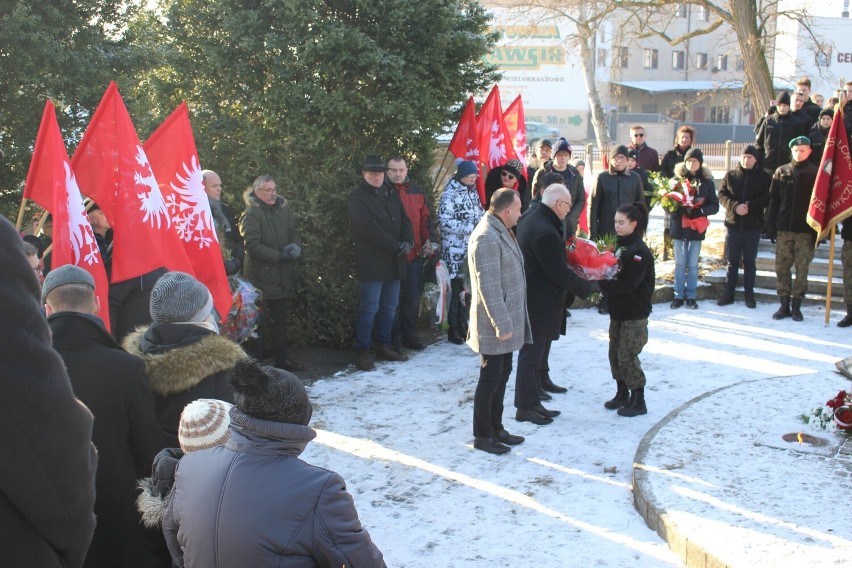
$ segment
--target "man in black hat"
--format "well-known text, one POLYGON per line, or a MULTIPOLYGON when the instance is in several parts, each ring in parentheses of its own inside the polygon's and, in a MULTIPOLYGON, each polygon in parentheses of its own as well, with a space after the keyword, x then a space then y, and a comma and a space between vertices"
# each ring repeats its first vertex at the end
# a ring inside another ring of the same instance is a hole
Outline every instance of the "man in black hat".
POLYGON ((770 235, 776 242, 776 287, 781 307, 772 316, 776 321, 790 316, 795 321, 802 321, 803 317, 800 309, 804 295, 807 291, 809 266, 814 256, 817 232, 808 224, 806 219, 818 169, 809 159, 811 153, 810 140, 805 136, 799 136, 789 142, 793 161, 778 168, 773 176, 770 188, 769 218, 768 224, 770 235), (796 277, 794 285, 790 268, 795 265, 796 277))
MULTIPOLYGON (((628 149, 627 169, 631 170, 639 175, 642 182, 643 192, 645 197, 644 201, 650 211, 654 190, 653 186, 651 183, 649 178, 650 172, 640 165, 640 155, 638 150, 634 148, 628 149)), ((660 167, 658 163, 656 167, 660 167)))
POLYGON ((612 151, 610 156, 609 171, 599 174, 596 185, 592 193, 589 217, 589 224, 590 234, 593 239, 605 235, 615 235, 614 222, 615 212, 621 205, 645 200, 642 181, 638 173, 628 169, 628 147, 619 144, 612 151))
POLYGON ((742 260, 744 271, 744 281, 745 301, 747 308, 755 308, 754 288, 756 276, 756 258, 761 232, 764 222, 764 210, 769 202, 769 189, 773 178, 758 164, 758 149, 750 144, 743 150, 738 167, 726 173, 718 192, 719 203, 726 209, 725 221, 727 256, 728 262, 726 288, 716 305, 723 306, 734 303, 734 293, 737 283, 740 260, 742 260))
POLYGON ((562 176, 564 185, 569 189, 572 199, 572 208, 564 218, 563 223, 565 230, 565 239, 575 234, 581 214, 586 210, 586 196, 583 178, 574 166, 570 165, 572 150, 570 143, 564 137, 560 137, 556 142, 553 148, 553 159, 544 163, 542 167, 537 171, 533 183, 534 187, 537 179, 547 173, 554 172, 562 176))
POLYGON ((393 361, 407 361, 407 356, 400 354, 391 347, 391 333, 399 299, 400 281, 407 275, 407 257, 414 245, 412 226, 404 210, 398 194, 384 184, 386 167, 383 159, 376 155, 367 155, 362 167, 362 178, 350 194, 348 204, 351 232, 354 245, 356 274, 360 285, 360 299, 355 325, 356 366, 363 370, 375 369, 370 351, 374 321, 377 344, 375 350, 378 358, 393 361))
POLYGON ((818 167, 823 156, 825 146, 833 119, 834 115, 833 109, 827 108, 820 111, 818 121, 811 131, 809 135, 812 151, 810 158, 811 162, 818 167))

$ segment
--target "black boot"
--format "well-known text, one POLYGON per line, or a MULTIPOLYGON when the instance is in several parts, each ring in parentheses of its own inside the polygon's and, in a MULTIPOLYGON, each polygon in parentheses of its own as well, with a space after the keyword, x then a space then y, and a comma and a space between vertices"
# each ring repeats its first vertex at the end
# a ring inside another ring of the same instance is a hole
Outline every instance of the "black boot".
POLYGON ((451 343, 455 344, 460 345, 464 343, 464 339, 463 338, 456 327, 452 326, 448 330, 448 339, 451 343))
POLYGON ((847 315, 841 320, 837 324, 838 327, 844 328, 849 327, 852 323, 852 304, 847 304, 847 315))
POLYGON ((568 389, 562 386, 554 384, 548 374, 543 374, 541 378, 541 388, 545 391, 552 393, 566 393, 568 389))
POLYGON ((745 294, 745 303, 746 307, 752 309, 756 308, 756 302, 753 290, 752 291, 746 290, 744 296, 745 294))
POLYGON ((628 403, 630 395, 625 383, 622 381, 617 381, 617 392, 613 398, 604 403, 605 408, 613 410, 623 407, 628 403))
POLYGON ((733 304, 735 300, 734 292, 726 290, 726 291, 717 301, 717 306, 725 306, 733 304))
POLYGON ((802 298, 792 298, 791 316, 793 321, 803 321, 803 316, 800 310, 802 302, 802 298))
POLYGON ((780 302, 780 308, 771 316, 775 320, 780 320, 785 318, 790 317, 790 296, 782 296, 778 298, 780 302))
POLYGON ((629 404, 617 410, 619 415, 627 417, 631 417, 648 414, 644 398, 644 388, 631 390, 629 404))

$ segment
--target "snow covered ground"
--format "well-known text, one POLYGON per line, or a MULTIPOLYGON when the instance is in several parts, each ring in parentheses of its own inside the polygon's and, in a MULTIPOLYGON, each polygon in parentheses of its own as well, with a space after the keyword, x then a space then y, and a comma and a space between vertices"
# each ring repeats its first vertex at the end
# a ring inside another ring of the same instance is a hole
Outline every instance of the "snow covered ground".
MULTIPOLYGON (((835 313, 829 328, 824 326, 822 308, 804 307, 805 322, 772 321, 775 305, 761 304, 753 311, 740 303, 722 308, 703 300, 695 312, 656 304, 650 322, 650 340, 641 357, 647 377, 646 398, 649 412, 646 416, 624 419, 601 405, 615 392, 607 361, 607 318, 592 310, 573 310, 567 336, 552 345, 551 377, 571 390, 544 405, 563 412, 550 426, 540 426, 514 421, 514 374, 507 390, 504 424, 511 433, 525 436, 527 441, 504 456, 495 456, 472 449, 472 401, 478 375, 478 356, 467 347, 442 342, 414 355, 409 362, 383 364, 370 373, 347 370, 316 382, 308 389, 316 410, 311 424, 320 434, 302 456, 307 461, 339 472, 347 482, 363 523, 384 554, 389 567, 581 567, 604 566, 658 567, 683 565, 634 509, 631 484, 633 458, 640 440, 653 425, 683 403, 707 391, 749 379, 831 371, 835 361, 852 354, 852 331, 834 325, 842 315, 835 313)), ((791 418, 823 403, 849 384, 838 375, 837 390, 789 393, 791 418)), ((741 413, 752 412, 759 401, 741 400, 741 413)))

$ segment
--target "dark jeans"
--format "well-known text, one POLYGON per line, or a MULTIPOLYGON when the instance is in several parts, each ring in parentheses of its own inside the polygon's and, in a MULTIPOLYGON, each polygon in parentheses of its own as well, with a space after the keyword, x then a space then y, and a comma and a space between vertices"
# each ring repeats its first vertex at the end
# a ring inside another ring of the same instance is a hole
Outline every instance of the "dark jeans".
POLYGON ((742 259, 743 269, 744 291, 753 293, 756 277, 756 259, 761 233, 761 229, 745 230, 732 229, 728 227, 726 231, 726 244, 728 260, 726 290, 727 295, 733 295, 737 284, 739 264, 742 259))
POLYGON ((404 340, 412 340, 417 338, 417 324, 421 293, 421 274, 424 261, 418 257, 408 263, 407 278, 400 283, 399 307, 394 322, 392 337, 392 344, 397 345, 404 340))
POLYGON ((462 304, 460 296, 464 288, 464 279, 461 277, 450 279, 451 286, 449 304, 448 309, 447 322, 450 329, 455 329, 461 332, 467 320, 466 315, 462 312, 467 308, 462 304))
POLYGON ((286 340, 289 311, 288 301, 284 299, 262 300, 257 329, 257 337, 252 338, 247 344, 246 348, 250 355, 257 359, 262 360, 264 355, 264 346, 265 338, 269 337, 276 366, 280 366, 289 359, 286 340))
POLYGON ((359 307, 356 315, 355 330, 356 335, 355 350, 364 351, 370 350, 373 327, 375 322, 376 340, 378 344, 390 345, 394 318, 398 307, 399 298, 400 280, 391 281, 360 281, 359 307))
POLYGON ((545 356, 549 351, 552 340, 534 340, 533 344, 524 344, 520 350, 518 360, 518 369, 516 374, 515 397, 515 407, 520 410, 528 410, 540 404, 540 373, 545 356))
POLYGON ((502 418, 504 407, 504 399, 507 382, 512 370, 512 362, 513 352, 497 355, 481 355, 481 362, 480 375, 474 398, 473 433, 475 437, 487 438, 494 437, 496 433, 504 429, 502 423, 502 418))

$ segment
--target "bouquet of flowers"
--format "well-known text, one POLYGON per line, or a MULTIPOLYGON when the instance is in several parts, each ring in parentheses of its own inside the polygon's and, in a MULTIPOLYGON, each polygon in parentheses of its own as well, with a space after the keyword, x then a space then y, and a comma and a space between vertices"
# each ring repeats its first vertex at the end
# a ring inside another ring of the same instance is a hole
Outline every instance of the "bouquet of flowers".
POLYGON ((833 420, 837 428, 848 432, 852 432, 852 394, 845 391, 840 391, 835 397, 826 402, 825 407, 817 407, 808 415, 803 415, 802 418, 805 423, 813 424, 823 429, 827 428, 829 423, 833 420))
POLYGON ((616 276, 618 269, 618 257, 621 252, 616 250, 614 237, 606 236, 600 239, 598 243, 587 239, 572 237, 566 242, 566 258, 568 266, 579 276, 586 280, 610 280, 616 276))
POLYGON ((681 209, 686 209, 686 213, 681 217, 682 228, 691 228, 703 234, 709 226, 709 222, 705 216, 691 217, 690 211, 700 208, 704 201, 703 197, 698 197, 698 187, 688 180, 675 178, 669 179, 659 172, 653 172, 648 176, 654 188, 651 207, 658 203, 662 204, 663 209, 671 213, 675 212, 681 209))
POLYGON ((260 293, 251 283, 236 276, 231 276, 229 280, 233 294, 233 301, 232 306, 220 328, 220 334, 238 343, 254 334, 260 313, 259 311, 260 293))

